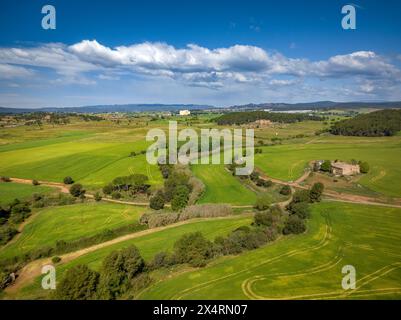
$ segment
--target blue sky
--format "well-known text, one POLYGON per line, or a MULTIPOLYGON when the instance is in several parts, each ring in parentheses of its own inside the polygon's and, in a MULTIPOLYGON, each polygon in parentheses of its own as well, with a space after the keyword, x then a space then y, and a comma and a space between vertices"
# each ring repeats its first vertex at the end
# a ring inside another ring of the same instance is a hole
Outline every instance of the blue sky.
POLYGON ((341 7, 351 2, 333 0, 327 1, 242 1, 238 0, 200 1, 191 0, 181 1, 77 1, 73 0, 51 1, 18 1, 1 0, 0 8, 0 106, 13 107, 72 106, 99 104, 140 103, 197 103, 223 106, 255 102, 298 102, 322 100, 350 101, 363 100, 401 100, 401 1, 353 1, 357 17, 357 30, 343 30, 341 26, 341 7), (57 30, 41 29, 41 7, 51 3, 56 8, 57 30))

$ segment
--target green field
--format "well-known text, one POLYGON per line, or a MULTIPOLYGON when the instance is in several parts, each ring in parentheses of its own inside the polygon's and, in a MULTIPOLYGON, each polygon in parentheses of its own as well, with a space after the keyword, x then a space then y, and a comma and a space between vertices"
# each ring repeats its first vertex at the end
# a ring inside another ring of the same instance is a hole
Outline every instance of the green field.
POLYGON ((226 203, 236 205, 253 205, 256 200, 256 194, 240 183, 240 181, 225 169, 224 165, 204 165, 201 164, 197 165, 193 165, 191 168, 195 175, 197 177, 202 180, 206 187, 205 192, 199 201, 199 203, 226 203))
POLYGON ((401 242, 401 209, 392 209, 372 206, 332 203, 328 202, 314 205, 308 233, 280 240, 275 243, 239 256, 221 258, 208 267, 177 275, 156 283, 140 296, 141 299, 306 299, 401 298, 401 255, 399 249, 401 242), (344 291, 341 286, 343 265, 352 265, 356 268, 357 290, 344 291))
POLYGON ((149 144, 145 140, 142 132, 138 133, 134 130, 118 130, 120 131, 91 134, 79 132, 71 133, 67 131, 64 136, 56 138, 33 140, 16 144, 4 145, 0 147, 0 175, 6 175, 12 177, 62 182, 64 176, 72 176, 75 181, 83 183, 87 188, 94 189, 101 187, 116 177, 136 173, 148 174, 150 185, 161 185, 162 179, 158 167, 147 163, 145 155, 130 158, 129 154, 133 151, 139 152, 146 149, 149 144))
POLYGON ((0 182, 0 205, 7 205, 15 199, 23 200, 31 198, 33 193, 48 193, 55 189, 43 186, 36 186, 25 184, 10 183, 0 182))
POLYGON ((337 137, 330 136, 328 137, 319 137, 307 144, 293 144, 265 147, 263 147, 263 153, 255 156, 255 165, 272 177, 284 180, 294 180, 302 175, 304 169, 310 160, 322 160, 326 159, 333 160, 337 159, 348 161, 355 159, 369 162, 370 168, 370 172, 362 177, 358 182, 374 191, 388 196, 401 197, 401 184, 397 182, 401 180, 401 168, 399 165, 399 159, 401 159, 401 142, 398 137, 384 138, 337 137))
POLYGON ((138 221, 145 208, 117 204, 105 203, 86 203, 56 207, 51 207, 39 210, 28 224, 24 228, 21 234, 14 240, 9 243, 4 247, 0 249, 0 259, 7 258, 23 254, 30 250, 47 246, 53 246, 59 240, 69 241, 96 234, 106 229, 112 229, 138 221))
MULTIPOLYGON (((90 267, 97 270, 99 269, 104 258, 113 251, 133 245, 137 246, 145 260, 149 261, 156 253, 163 251, 168 251, 172 249, 175 241, 183 235, 187 233, 198 231, 202 232, 207 238, 212 240, 218 236, 222 235, 226 235, 231 231, 241 226, 248 225, 251 223, 251 216, 231 216, 231 217, 216 219, 213 220, 209 219, 201 221, 195 221, 187 224, 176 226, 172 228, 146 235, 109 246, 84 255, 70 262, 57 267, 57 274, 59 279, 67 269, 79 264, 86 264, 90 267)), ((40 286, 40 277, 34 283, 21 290, 21 294, 27 298, 36 298, 36 295, 45 295, 49 292, 44 292, 40 286)))

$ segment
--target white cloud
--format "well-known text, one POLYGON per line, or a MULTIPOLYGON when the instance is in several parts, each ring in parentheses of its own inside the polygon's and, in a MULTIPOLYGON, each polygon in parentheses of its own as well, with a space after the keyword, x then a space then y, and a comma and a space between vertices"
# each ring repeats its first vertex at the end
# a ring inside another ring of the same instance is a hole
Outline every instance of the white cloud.
POLYGON ((7 64, 0 64, 0 78, 3 79, 23 78, 32 76, 34 73, 33 71, 26 68, 7 64))

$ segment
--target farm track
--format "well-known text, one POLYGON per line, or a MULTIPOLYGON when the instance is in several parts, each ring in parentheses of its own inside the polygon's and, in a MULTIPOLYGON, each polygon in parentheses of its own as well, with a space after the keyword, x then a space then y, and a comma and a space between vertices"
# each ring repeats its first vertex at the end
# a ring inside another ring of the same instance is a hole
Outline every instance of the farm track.
MULTIPOLYGON (((69 262, 83 255, 121 242, 141 237, 147 235, 184 225, 204 221, 230 219, 235 219, 241 216, 250 216, 249 212, 241 215, 235 215, 223 217, 205 218, 201 218, 191 219, 165 226, 148 229, 134 233, 129 234, 95 245, 89 247, 65 254, 60 256, 62 264, 69 262)), ((46 258, 44 259, 36 260, 31 262, 26 265, 18 272, 18 276, 13 284, 9 286, 5 289, 5 292, 14 293, 28 283, 32 282, 35 278, 41 274, 42 267, 45 265, 52 264, 51 258, 46 258)))

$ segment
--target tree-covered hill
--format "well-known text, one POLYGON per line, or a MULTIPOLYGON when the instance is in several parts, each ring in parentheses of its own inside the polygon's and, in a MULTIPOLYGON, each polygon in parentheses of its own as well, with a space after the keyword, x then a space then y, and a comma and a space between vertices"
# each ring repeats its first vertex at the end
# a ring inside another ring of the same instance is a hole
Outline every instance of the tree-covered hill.
POLYGON ((362 114, 350 119, 345 120, 335 123, 330 130, 331 133, 336 135, 355 136, 392 136, 401 130, 401 109, 391 109, 389 110, 382 110, 373 112, 366 114, 362 114))
POLYGON ((277 113, 261 111, 252 111, 248 112, 234 112, 225 114, 215 120, 220 125, 232 125, 234 124, 239 125, 253 122, 259 120, 269 120, 273 122, 288 123, 292 123, 301 121, 306 120, 323 120, 320 117, 307 114, 298 113, 294 114, 288 113, 277 113))

